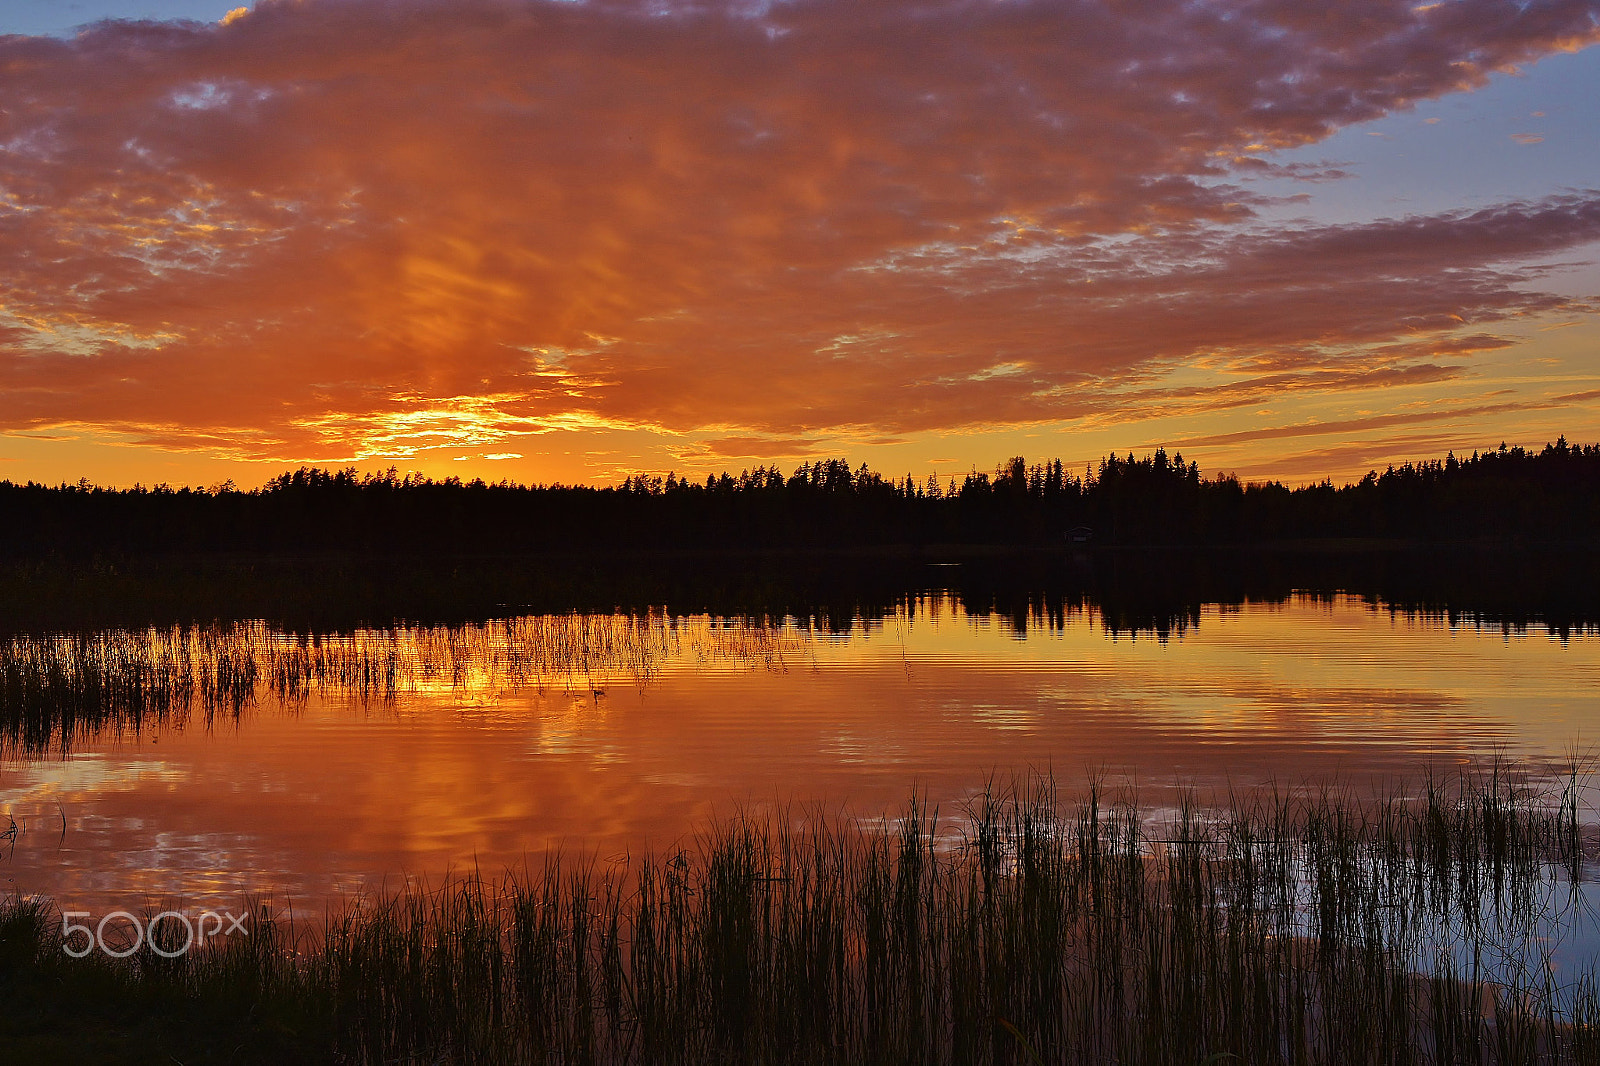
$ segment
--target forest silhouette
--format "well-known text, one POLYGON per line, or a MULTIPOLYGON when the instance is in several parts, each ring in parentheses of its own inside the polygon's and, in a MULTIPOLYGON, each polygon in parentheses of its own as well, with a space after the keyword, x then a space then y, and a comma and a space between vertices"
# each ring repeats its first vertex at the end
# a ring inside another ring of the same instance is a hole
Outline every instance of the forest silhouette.
POLYGON ((1392 467, 1337 488, 1329 481, 1293 489, 1278 483, 1246 483, 1231 475, 1204 476, 1197 464, 1160 449, 1142 458, 1112 455, 1077 474, 1057 460, 1030 464, 1020 457, 960 479, 892 478, 839 459, 804 463, 787 476, 774 465, 698 480, 640 475, 612 487, 513 484, 306 467, 282 474, 258 489, 143 487, 124 489, 0 481, 0 555, 21 558, 217 553, 420 552, 466 555, 560 551, 597 553, 668 549, 834 549, 879 546, 982 545, 1247 545, 1291 541, 1366 538, 1438 542, 1499 538, 1551 541, 1588 540, 1600 526, 1600 445, 1572 446, 1563 438, 1537 452, 1515 446, 1392 467))

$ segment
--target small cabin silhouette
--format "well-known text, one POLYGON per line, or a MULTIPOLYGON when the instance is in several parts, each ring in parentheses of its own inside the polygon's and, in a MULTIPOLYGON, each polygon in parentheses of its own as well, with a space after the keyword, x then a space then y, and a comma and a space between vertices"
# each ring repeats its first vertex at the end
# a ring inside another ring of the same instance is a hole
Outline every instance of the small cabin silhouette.
POLYGON ((1093 533, 1092 528, 1085 526, 1075 526, 1065 531, 1065 538, 1068 543, 1085 543, 1091 540, 1093 533))

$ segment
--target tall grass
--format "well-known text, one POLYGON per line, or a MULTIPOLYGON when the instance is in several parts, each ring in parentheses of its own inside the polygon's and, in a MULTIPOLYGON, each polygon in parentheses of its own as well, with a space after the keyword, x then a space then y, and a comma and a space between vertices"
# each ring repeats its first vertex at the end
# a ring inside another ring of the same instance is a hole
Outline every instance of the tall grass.
MULTIPOLYGON (((136 979, 196 996, 236 995, 325 1039, 329 1056, 352 1062, 717 1063, 1161 1063, 1600 1063, 1600 1002, 1592 975, 1556 980, 1547 940, 1580 922, 1573 881, 1594 857, 1569 792, 1547 797, 1498 766, 1483 775, 1427 782, 1414 794, 1361 802, 1337 791, 1259 793, 1210 809, 1189 801, 1160 816, 1091 791, 1069 802, 1038 777, 985 792, 954 818, 914 800, 899 818, 868 823, 782 811, 724 817, 683 849, 610 864, 553 857, 536 869, 495 881, 475 875, 353 902, 301 936, 268 923, 265 934, 167 964, 147 951, 125 964, 136 979)), ((34 929, 38 958, 54 957, 48 921, 34 929)))
POLYGON ((463 694, 522 688, 593 692, 617 682, 646 685, 672 660, 734 662, 780 670, 804 638, 801 633, 764 619, 717 622, 672 618, 658 611, 638 614, 580 614, 529 616, 458 626, 397 626, 328 634, 285 633, 259 623, 102 631, 94 633, 11 637, 0 641, 0 755, 31 757, 69 749, 98 735, 136 734, 151 727, 184 727, 199 714, 206 725, 241 714, 265 695, 292 705, 314 696, 385 702, 425 687, 442 685, 463 694))
POLYGON ((135 631, 109 631, 45 637, 19 636, 0 642, 0 754, 15 751, 31 755, 57 746, 64 750, 88 736, 108 730, 136 732, 150 725, 183 724, 197 706, 209 721, 219 713, 237 713, 254 699, 259 673, 257 658, 258 629, 239 625, 226 630, 196 627, 135 631))

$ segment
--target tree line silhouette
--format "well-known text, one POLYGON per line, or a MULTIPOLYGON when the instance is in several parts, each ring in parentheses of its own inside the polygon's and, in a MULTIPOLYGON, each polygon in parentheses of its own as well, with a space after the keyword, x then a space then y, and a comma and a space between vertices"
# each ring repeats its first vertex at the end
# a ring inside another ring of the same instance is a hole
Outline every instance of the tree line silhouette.
POLYGON ((661 549, 831 549, 876 546, 992 545, 1043 546, 1064 544, 1071 529, 1094 545, 1213 545, 1352 538, 1458 541, 1497 536, 1549 541, 1590 539, 1600 527, 1600 445, 1572 446, 1563 438, 1537 452, 1515 447, 1402 465, 1336 488, 1330 481, 1293 489, 1278 483, 1246 483, 1231 475, 1203 476, 1197 464, 1160 449, 1144 457, 1111 455, 1079 474, 1056 460, 1030 464, 1020 457, 962 478, 892 478, 839 459, 804 463, 787 476, 775 466, 699 479, 638 475, 611 487, 512 484, 305 467, 243 492, 229 483, 209 489, 0 483, 0 554, 18 558, 207 553, 405 552, 487 554, 568 551, 596 553, 661 549))

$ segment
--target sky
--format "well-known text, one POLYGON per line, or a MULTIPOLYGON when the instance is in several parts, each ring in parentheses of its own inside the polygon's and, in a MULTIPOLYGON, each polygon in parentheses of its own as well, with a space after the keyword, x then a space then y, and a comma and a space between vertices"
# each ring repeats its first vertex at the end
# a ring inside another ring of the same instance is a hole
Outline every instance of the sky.
POLYGON ((1180 451, 1206 471, 1297 484, 1497 445, 1600 438, 1600 0, 1330 0, 874 0, 261 0, 250 8, 198 0, 9 0, 0 11, 0 480, 253 485, 307 463, 525 482, 613 482, 630 473, 705 473, 842 456, 895 476, 987 470, 1013 454, 1085 465, 1110 452, 1180 451))

